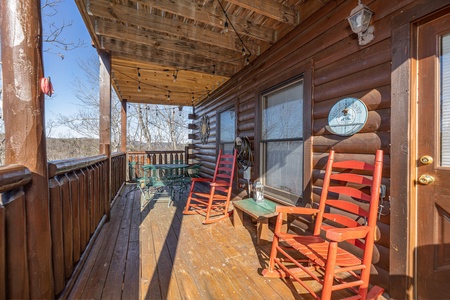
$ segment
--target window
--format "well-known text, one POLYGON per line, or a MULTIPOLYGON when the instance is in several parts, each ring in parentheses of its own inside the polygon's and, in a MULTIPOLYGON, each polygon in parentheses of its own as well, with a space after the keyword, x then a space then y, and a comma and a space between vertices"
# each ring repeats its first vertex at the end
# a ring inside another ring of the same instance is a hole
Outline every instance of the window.
POLYGON ((303 141, 303 80, 298 80, 262 95, 262 115, 261 148, 261 179, 265 187, 265 193, 290 204, 295 204, 302 195, 303 187, 303 154, 304 150, 303 141))
POLYGON ((236 131, 236 118, 234 109, 230 109, 222 112, 219 115, 219 149, 226 153, 232 153, 233 151, 235 137, 236 131))

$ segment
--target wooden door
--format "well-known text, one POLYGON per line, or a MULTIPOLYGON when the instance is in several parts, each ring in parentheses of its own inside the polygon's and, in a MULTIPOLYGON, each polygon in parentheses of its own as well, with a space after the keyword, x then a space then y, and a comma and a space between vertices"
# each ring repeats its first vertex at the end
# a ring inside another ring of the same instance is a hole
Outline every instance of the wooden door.
POLYGON ((449 13, 422 24, 418 27, 417 44, 418 69, 417 78, 417 169, 416 185, 417 189, 417 214, 418 218, 417 237, 418 244, 416 249, 417 259, 416 279, 418 299, 450 299, 450 293, 450 13, 449 13))

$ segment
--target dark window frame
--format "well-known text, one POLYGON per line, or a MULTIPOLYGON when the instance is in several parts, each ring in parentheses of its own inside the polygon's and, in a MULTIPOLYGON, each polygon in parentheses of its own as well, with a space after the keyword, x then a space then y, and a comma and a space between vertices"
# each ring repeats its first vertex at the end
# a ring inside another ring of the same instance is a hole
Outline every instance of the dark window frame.
MULTIPOLYGON (((262 136, 263 122, 264 102, 266 97, 270 97, 270 95, 282 90, 287 89, 299 84, 302 84, 302 98, 305 97, 305 81, 303 75, 300 75, 280 83, 275 86, 261 92, 259 98, 259 107, 260 105, 259 114, 260 122, 259 122, 261 130, 259 134, 260 174, 260 179, 264 185, 265 189, 265 195, 269 198, 275 198, 284 204, 292 205, 296 205, 304 195, 305 186, 303 178, 305 173, 304 158, 305 149, 304 140, 305 134, 304 129, 305 125, 301 128, 302 132, 301 137, 264 139, 262 136), (267 148, 270 143, 278 143, 280 142, 294 142, 292 143, 301 142, 302 149, 301 151, 303 155, 300 159, 301 161, 302 174, 298 179, 301 186, 300 196, 298 195, 266 184, 265 168, 268 152, 267 148)), ((305 114, 303 104, 302 111, 303 117, 305 114)), ((302 102, 304 102, 303 98, 302 102)))
MULTIPOLYGON (((303 178, 303 197, 297 202, 296 206, 304 206, 312 203, 312 166, 313 166, 312 141, 312 61, 305 62, 296 64, 289 69, 283 70, 273 75, 270 80, 262 82, 257 88, 257 94, 255 110, 255 123, 254 150, 255 164, 252 170, 252 181, 256 180, 260 177, 261 171, 260 164, 261 156, 260 146, 261 132, 261 96, 267 92, 288 82, 302 77, 304 82, 303 93, 303 123, 304 141, 303 164, 304 171, 303 178)), ((285 205, 292 205, 292 203, 286 202, 278 197, 266 193, 266 198, 285 205)))

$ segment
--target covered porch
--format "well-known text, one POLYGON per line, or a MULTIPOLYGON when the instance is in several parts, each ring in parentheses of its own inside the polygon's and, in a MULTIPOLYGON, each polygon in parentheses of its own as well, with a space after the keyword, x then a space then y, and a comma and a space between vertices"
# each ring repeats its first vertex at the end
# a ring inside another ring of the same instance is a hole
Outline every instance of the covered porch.
MULTIPOLYGON (((127 184, 116 199, 111 211, 111 220, 104 225, 86 259, 77 280, 73 282, 73 289, 62 294, 60 298, 77 299, 310 299, 309 293, 299 285, 288 280, 272 279, 261 276, 261 270, 267 267, 270 245, 259 246, 256 241, 256 228, 249 218, 243 227, 234 228, 230 219, 206 226, 202 225, 203 215, 182 215, 187 196, 186 192, 168 208, 167 203, 168 199, 163 197, 143 204, 140 192, 134 184, 127 184)), ((336 300, 348 295, 341 293, 335 295, 336 300)))
MULTIPOLYGON (((392 299, 438 298, 449 293, 448 284, 450 276, 449 192, 447 180, 450 162, 443 168, 432 163, 441 146, 437 124, 448 124, 448 119, 438 115, 441 103, 449 106, 448 98, 441 100, 437 88, 442 81, 437 68, 442 47, 450 54, 450 1, 388 0, 363 0, 374 13, 365 39, 348 24, 348 16, 362 0, 263 0, 259 1, 239 0, 152 1, 140 0, 75 0, 100 58, 99 135, 99 156, 48 162, 46 150, 44 90, 41 85, 43 78, 40 0, 8 1, 1 5, 2 39, 3 109, 5 128, 5 166, 0 167, 0 298, 97 298, 214 299, 287 299, 309 297, 303 289, 290 281, 264 278, 260 273, 267 263, 268 250, 257 245, 254 225, 250 222, 243 228, 234 228, 230 219, 207 226, 201 224, 201 215, 185 216, 181 214, 186 195, 169 207, 164 199, 143 204, 137 185, 128 183, 127 171, 129 161, 148 163, 155 157, 145 153, 135 161, 127 148, 127 109, 129 103, 191 106, 189 144, 181 153, 184 163, 202 163, 199 176, 207 178, 213 177, 217 154, 223 149, 232 149, 236 137, 246 137, 255 156, 251 171, 239 170, 233 189, 235 199, 247 198, 248 178, 255 181, 262 177, 274 201, 282 205, 304 206, 317 204, 322 186, 326 155, 332 148, 342 160, 353 159, 370 162, 377 150, 384 150, 382 182, 385 188, 377 224, 380 235, 374 247, 377 256, 370 283, 383 286, 392 299), (329 125, 335 105, 348 98, 355 98, 364 104, 365 121, 358 124, 356 132, 334 132, 329 125), (122 104, 119 150, 111 147, 111 96, 115 91, 122 104), (278 182, 280 175, 268 176, 271 169, 292 171, 291 182, 278 182), (278 92, 291 93, 296 95, 278 102, 278 92), (266 116, 273 116, 273 123, 263 121, 266 116), (273 107, 281 107, 275 115, 273 107)), ((175 158, 170 155, 157 163, 172 163, 175 158)))

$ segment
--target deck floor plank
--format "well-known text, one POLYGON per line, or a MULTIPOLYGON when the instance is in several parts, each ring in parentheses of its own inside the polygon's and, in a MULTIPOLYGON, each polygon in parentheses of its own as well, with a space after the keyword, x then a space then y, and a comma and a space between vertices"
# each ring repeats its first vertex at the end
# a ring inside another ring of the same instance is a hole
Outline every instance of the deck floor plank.
POLYGON ((129 247, 123 247, 123 245, 129 244, 132 216, 132 211, 134 202, 132 198, 126 198, 126 209, 124 212, 116 240, 113 247, 114 249, 109 268, 113 270, 119 270, 115 272, 108 272, 107 275, 104 288, 102 295, 102 299, 116 299, 117 295, 121 295, 123 286, 125 272, 124 272, 126 265, 129 247))
MULTIPOLYGON (((98 236, 89 254, 89 256, 80 274, 78 279, 74 285, 70 297, 74 299, 83 299, 83 294, 89 282, 95 280, 95 277, 93 280, 93 270, 98 267, 98 260, 102 253, 103 249, 103 245, 105 241, 108 236, 110 230, 115 224, 120 222, 122 217, 125 205, 126 202, 124 198, 119 198, 114 208, 115 208, 111 213, 111 221, 103 225, 102 232, 98 236)), ((96 290, 101 294, 102 292, 103 286, 99 286, 96 290)))
POLYGON ((187 238, 181 240, 181 244, 189 243, 193 246, 192 250, 188 253, 191 260, 191 274, 196 274, 198 284, 202 292, 203 299, 242 299, 238 294, 232 292, 236 290, 235 283, 231 279, 232 274, 224 272, 222 265, 222 259, 218 253, 214 241, 210 239, 208 234, 204 232, 208 230, 207 226, 201 224, 202 218, 196 215, 190 215, 183 218, 182 228, 187 238))
POLYGON ((267 266, 270 244, 260 247, 256 241, 256 229, 248 219, 244 227, 234 228, 230 219, 207 225, 201 223, 204 217, 200 215, 183 215, 182 211, 187 197, 187 192, 169 207, 164 199, 141 203, 140 191, 129 183, 111 210, 111 220, 104 225, 97 239, 69 298, 74 299, 86 298, 95 299, 224 299, 312 299, 300 285, 287 280, 265 278, 261 276, 261 270, 267 266))
POLYGON ((180 299, 181 295, 180 295, 177 282, 173 270, 173 264, 168 245, 167 238, 171 230, 164 225, 168 217, 165 211, 167 207, 166 203, 156 203, 154 207, 165 206, 158 215, 152 214, 150 220, 152 220, 151 225, 152 226, 153 240, 156 256, 158 257, 157 264, 157 270, 163 299, 180 299))
POLYGON ((227 227, 221 226, 216 226, 211 234, 214 236, 227 236, 228 240, 217 240, 219 248, 223 253, 224 257, 228 258, 229 263, 236 265, 236 274, 240 274, 238 281, 244 280, 254 294, 260 299, 295 299, 293 293, 279 285, 284 283, 280 280, 269 279, 262 277, 260 273, 265 266, 262 262, 264 257, 268 257, 256 242, 253 248, 246 246, 256 241, 256 235, 252 234, 245 228, 234 228, 230 223, 227 227), (259 260, 248 259, 257 256, 259 260), (232 244, 236 246, 228 247, 227 244, 232 244), (235 233, 230 235, 229 231, 235 233), (273 280, 276 284, 271 284, 273 280))
MULTIPOLYGON (((88 281, 82 295, 82 299, 98 299, 102 298, 103 293, 105 290, 105 285, 110 269, 112 263, 116 265, 115 261, 113 262, 113 256, 115 249, 115 247, 123 219, 128 217, 128 215, 131 210, 131 201, 126 202, 126 198, 121 198, 124 203, 121 213, 119 211, 118 218, 110 219, 110 222, 106 223, 102 229, 103 232, 108 232, 105 238, 98 256, 96 259, 96 263, 93 268, 88 281)), ((122 270, 111 269, 112 273, 122 272, 122 270)), ((124 243, 120 245, 122 247, 126 245, 128 248, 128 243, 124 243)))
POLYGON ((201 299, 202 296, 198 288, 197 282, 195 281, 195 277, 190 274, 192 267, 187 258, 190 257, 182 254, 192 252, 193 248, 192 243, 180 241, 180 236, 181 224, 178 218, 174 212, 179 207, 172 206, 164 215, 166 221, 163 224, 168 232, 166 240, 166 244, 173 262, 173 270, 180 292, 181 298, 190 299, 201 299))
POLYGON ((140 234, 140 254, 141 260, 140 265, 141 269, 140 290, 140 299, 162 299, 162 296, 159 282, 158 271, 156 273, 158 256, 156 256, 153 238, 154 234, 150 225, 150 216, 148 215, 153 209, 155 202, 150 202, 145 206, 141 217, 140 234))
MULTIPOLYGON (((124 281, 122 295, 122 299, 138 299, 139 297, 140 264, 140 258, 139 231, 139 227, 141 222, 140 213, 140 204, 138 200, 133 202, 132 216, 127 257, 124 277, 124 281)), ((136 190, 131 195, 132 201, 136 196, 136 190)))

